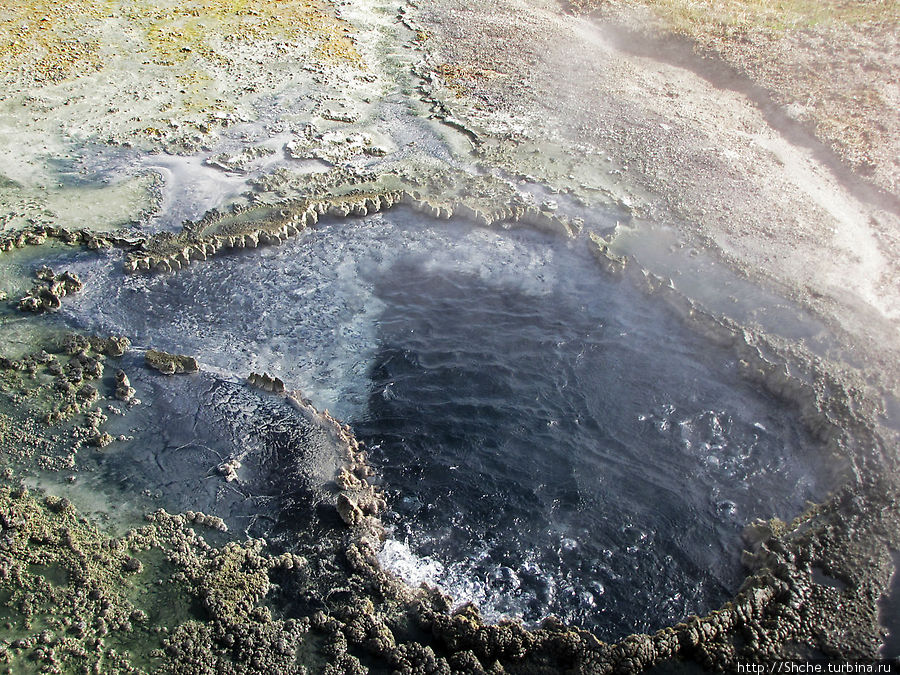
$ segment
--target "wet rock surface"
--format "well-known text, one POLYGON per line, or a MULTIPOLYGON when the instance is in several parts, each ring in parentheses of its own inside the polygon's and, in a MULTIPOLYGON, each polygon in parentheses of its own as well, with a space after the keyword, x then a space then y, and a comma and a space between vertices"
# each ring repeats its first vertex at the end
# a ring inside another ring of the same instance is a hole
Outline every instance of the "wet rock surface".
POLYGON ((173 354, 156 350, 147 350, 145 353, 145 362, 147 366, 167 375, 186 373, 196 373, 199 369, 199 365, 195 357, 189 356, 173 354))
POLYGON ((82 290, 83 284, 77 276, 67 271, 56 275, 50 267, 43 266, 34 274, 37 281, 28 294, 19 300, 18 306, 20 310, 34 312, 50 311, 59 309, 61 305, 61 299, 70 293, 75 293, 82 290))

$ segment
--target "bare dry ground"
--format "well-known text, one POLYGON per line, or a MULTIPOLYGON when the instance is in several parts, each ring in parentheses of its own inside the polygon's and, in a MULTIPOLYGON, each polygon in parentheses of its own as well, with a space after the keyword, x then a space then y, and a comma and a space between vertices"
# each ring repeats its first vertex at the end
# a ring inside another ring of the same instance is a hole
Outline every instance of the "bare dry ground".
POLYGON ((895 194, 900 190, 900 90, 900 3, 892 0, 826 0, 818 3, 808 0, 759 0, 714 2, 710 0, 569 0, 573 11, 590 13, 602 19, 659 30, 690 38, 701 53, 717 56, 772 93, 792 117, 809 125, 821 139, 829 144, 849 166, 881 188, 895 194))

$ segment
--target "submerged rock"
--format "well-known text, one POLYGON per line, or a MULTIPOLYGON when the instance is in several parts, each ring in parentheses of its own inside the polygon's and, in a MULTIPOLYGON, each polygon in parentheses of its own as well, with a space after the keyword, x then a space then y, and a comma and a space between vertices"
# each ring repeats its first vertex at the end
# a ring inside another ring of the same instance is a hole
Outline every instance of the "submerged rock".
POLYGON ((61 298, 70 293, 75 293, 82 290, 83 284, 76 274, 67 271, 55 276, 53 270, 47 266, 42 266, 35 273, 35 283, 25 296, 20 299, 18 306, 20 310, 38 313, 48 311, 57 310, 61 305, 61 298))
POLYGON ((106 338, 92 337, 89 340, 91 347, 94 351, 114 357, 119 357, 125 354, 131 346, 131 341, 126 336, 110 336, 106 338))
POLYGON ((169 375, 179 373, 194 373, 199 371, 199 365, 197 361, 194 357, 181 355, 177 355, 150 349, 145 354, 145 361, 146 365, 164 374, 169 375))

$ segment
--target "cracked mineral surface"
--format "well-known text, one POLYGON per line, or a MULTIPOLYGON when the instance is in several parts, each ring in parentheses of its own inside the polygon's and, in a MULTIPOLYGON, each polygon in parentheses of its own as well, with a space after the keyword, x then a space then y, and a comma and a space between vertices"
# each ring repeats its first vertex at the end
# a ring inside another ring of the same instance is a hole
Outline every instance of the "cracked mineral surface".
POLYGON ((0 668, 4 672, 203 673, 502 673, 713 672, 785 658, 865 661, 900 657, 900 465, 900 304, 897 3, 530 0, 361 0, 204 0, 8 0, 0 10, 0 668))

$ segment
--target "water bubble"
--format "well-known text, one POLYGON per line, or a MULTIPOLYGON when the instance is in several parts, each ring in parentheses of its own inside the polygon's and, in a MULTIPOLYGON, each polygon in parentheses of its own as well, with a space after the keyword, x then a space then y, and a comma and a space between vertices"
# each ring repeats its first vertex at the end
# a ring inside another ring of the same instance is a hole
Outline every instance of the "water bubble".
POLYGON ((576 540, 569 538, 564 538, 560 541, 562 550, 567 551, 572 551, 578 547, 578 543, 576 540))
POLYGON ((735 502, 728 500, 721 500, 716 505, 717 512, 722 515, 734 515, 737 511, 737 505, 735 502))

